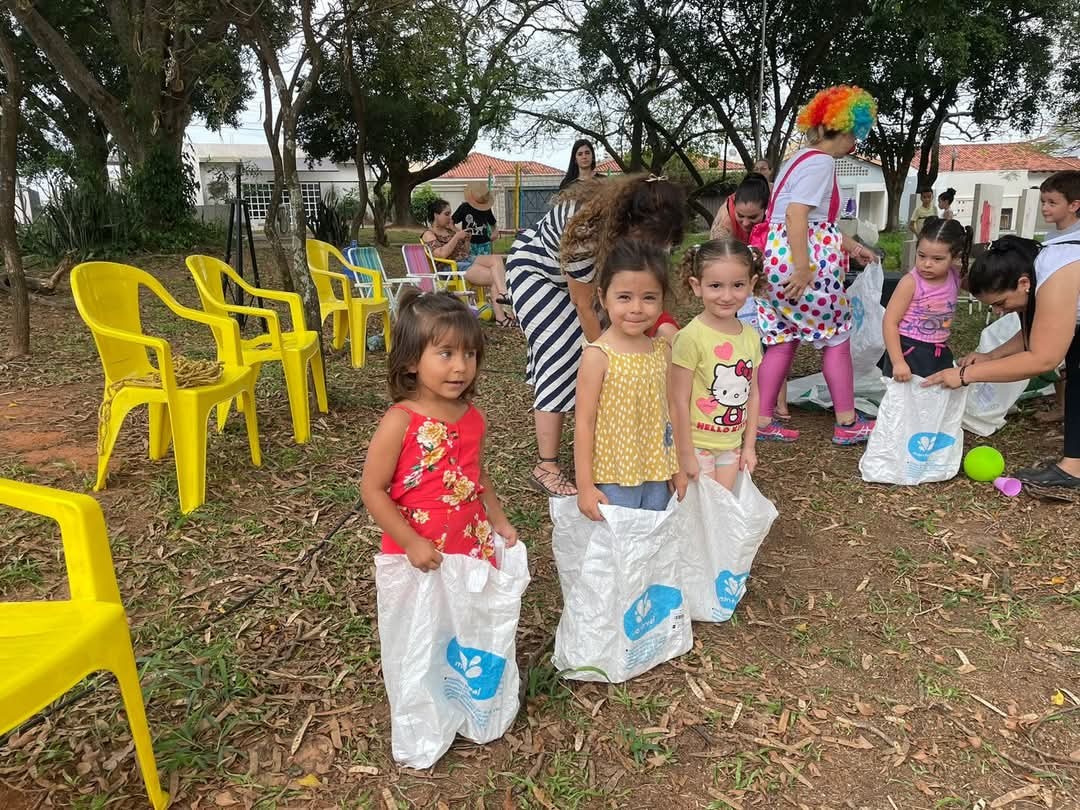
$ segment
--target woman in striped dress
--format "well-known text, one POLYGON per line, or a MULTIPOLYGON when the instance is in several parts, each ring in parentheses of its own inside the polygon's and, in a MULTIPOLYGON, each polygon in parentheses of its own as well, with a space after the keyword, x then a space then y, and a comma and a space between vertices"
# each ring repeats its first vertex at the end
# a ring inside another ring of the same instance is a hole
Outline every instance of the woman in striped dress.
POLYGON ((669 249, 681 243, 685 217, 685 194, 682 188, 664 179, 639 174, 613 179, 602 184, 576 184, 562 193, 553 209, 538 224, 520 235, 512 246, 507 265, 507 279, 516 312, 528 342, 527 380, 535 389, 534 412, 538 457, 528 483, 548 496, 575 496, 576 489, 558 464, 558 453, 565 414, 574 409, 575 387, 583 340, 595 341, 602 331, 594 305, 596 275, 616 239, 630 236, 669 249))

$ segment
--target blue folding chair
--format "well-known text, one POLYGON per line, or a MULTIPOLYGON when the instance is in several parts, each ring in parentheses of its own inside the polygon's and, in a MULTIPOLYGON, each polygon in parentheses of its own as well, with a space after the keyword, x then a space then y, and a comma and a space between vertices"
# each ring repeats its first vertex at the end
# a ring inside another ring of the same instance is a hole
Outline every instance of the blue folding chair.
MULTIPOLYGON (((384 293, 389 301, 391 316, 396 318, 399 297, 403 285, 411 283, 408 278, 394 278, 387 275, 380 256, 376 248, 372 246, 351 246, 343 250, 348 261, 352 264, 362 268, 378 272, 382 277, 384 293)), ((370 280, 363 276, 343 267, 343 272, 352 279, 359 293, 367 298, 372 296, 372 286, 370 280)))

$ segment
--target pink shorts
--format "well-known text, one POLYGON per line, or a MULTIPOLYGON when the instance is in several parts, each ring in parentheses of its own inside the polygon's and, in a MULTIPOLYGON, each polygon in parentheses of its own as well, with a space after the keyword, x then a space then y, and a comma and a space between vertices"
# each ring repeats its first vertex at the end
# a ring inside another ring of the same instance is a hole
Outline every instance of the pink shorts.
POLYGON ((741 452, 739 448, 728 450, 714 450, 695 448, 695 454, 699 463, 700 474, 712 475, 717 467, 729 466, 739 462, 741 452))

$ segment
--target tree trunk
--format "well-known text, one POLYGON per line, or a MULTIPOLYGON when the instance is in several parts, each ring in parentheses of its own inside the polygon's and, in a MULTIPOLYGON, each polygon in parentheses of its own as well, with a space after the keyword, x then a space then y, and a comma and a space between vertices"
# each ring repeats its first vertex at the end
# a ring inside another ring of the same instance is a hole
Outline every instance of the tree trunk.
MULTIPOLYGON (((308 266, 306 249, 307 226, 296 160, 296 113, 283 107, 281 112, 284 136, 282 155, 284 185, 289 193, 290 231, 289 258, 293 286, 302 299, 309 328, 321 334, 321 320, 318 296, 308 266)), ((351 339, 365 339, 365 336, 355 336, 351 339)))
POLYGON ((385 174, 377 174, 370 202, 372 212, 376 244, 385 247, 389 246, 386 224, 387 217, 386 178, 385 174))
POLYGON ((407 163, 398 162, 390 164, 389 169, 390 192, 392 204, 392 222, 399 227, 415 226, 419 224, 411 212, 411 200, 412 192, 416 185, 416 181, 412 177, 407 163))
POLYGON ((288 292, 295 292, 288 256, 277 229, 278 218, 282 197, 282 190, 284 182, 284 171, 278 137, 280 130, 280 113, 276 123, 274 119, 272 97, 273 86, 267 61, 260 56, 259 60, 264 94, 264 109, 263 128, 273 165, 274 177, 268 214, 264 222, 264 231, 277 267, 283 289, 288 292))
POLYGON ((0 22, 0 62, 3 67, 6 86, 0 97, 0 245, 3 251, 5 269, 10 283, 12 295, 12 319, 7 356, 14 357, 28 355, 30 351, 29 297, 17 236, 15 218, 17 149, 17 139, 22 89, 21 75, 5 20, 0 22))
POLYGON ((354 151, 354 159, 356 166, 358 181, 358 203, 357 212, 350 225, 350 239, 358 240, 368 206, 368 194, 366 165, 367 133, 365 108, 366 104, 365 93, 353 69, 353 42, 351 34, 351 26, 346 25, 345 53, 343 59, 343 63, 346 74, 354 124, 357 128, 357 135, 354 151))
POLYGON ((899 213, 906 179, 906 169, 902 172, 885 168, 884 163, 882 167, 884 183, 886 187, 887 199, 887 216, 886 231, 897 231, 901 226, 899 213))

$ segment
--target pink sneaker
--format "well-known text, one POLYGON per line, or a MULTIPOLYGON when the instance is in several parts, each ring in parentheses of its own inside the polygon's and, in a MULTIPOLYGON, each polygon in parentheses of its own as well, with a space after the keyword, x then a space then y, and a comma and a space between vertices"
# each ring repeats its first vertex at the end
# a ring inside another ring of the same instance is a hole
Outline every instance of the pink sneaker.
POLYGON ((789 443, 796 441, 799 437, 799 432, 791 428, 787 427, 780 421, 773 419, 768 426, 757 428, 757 439, 760 441, 775 441, 789 443))
POLYGON ((833 443, 837 445, 848 446, 867 442, 868 438, 874 427, 875 421, 858 414, 855 421, 849 425, 835 424, 834 429, 833 443))

